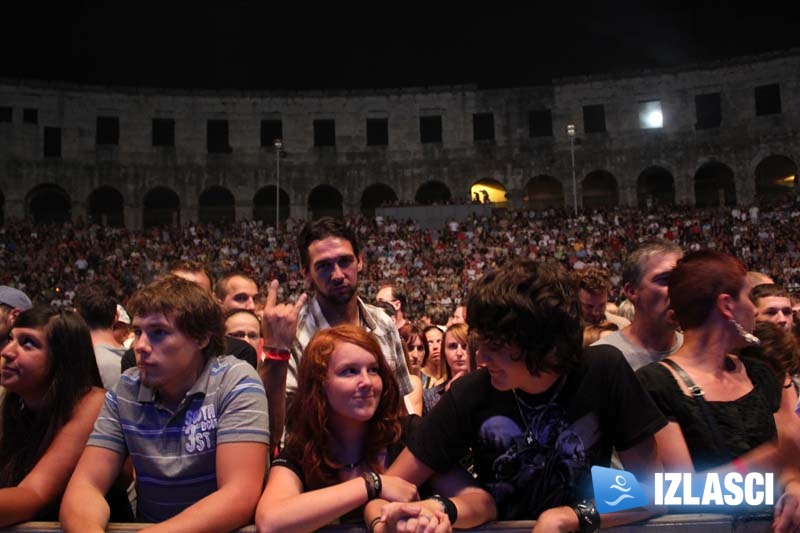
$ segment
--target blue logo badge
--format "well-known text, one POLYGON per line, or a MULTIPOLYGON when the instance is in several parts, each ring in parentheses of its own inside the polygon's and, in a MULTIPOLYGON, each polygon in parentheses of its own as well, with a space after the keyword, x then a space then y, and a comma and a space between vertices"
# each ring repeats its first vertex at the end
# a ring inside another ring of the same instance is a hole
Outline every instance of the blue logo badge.
POLYGON ((595 466, 591 468, 596 508, 601 513, 608 513, 621 511, 648 505, 648 499, 633 474, 626 471, 595 466))

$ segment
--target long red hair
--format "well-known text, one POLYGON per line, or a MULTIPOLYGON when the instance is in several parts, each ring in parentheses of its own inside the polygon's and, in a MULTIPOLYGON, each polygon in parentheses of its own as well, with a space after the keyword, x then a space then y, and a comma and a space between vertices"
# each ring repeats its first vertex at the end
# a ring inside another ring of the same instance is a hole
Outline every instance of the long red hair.
POLYGON ((400 420, 402 409, 401 397, 394 373, 387 363, 376 338, 361 327, 350 325, 341 325, 317 332, 307 346, 300 361, 298 371, 298 389, 288 414, 292 429, 287 438, 286 450, 291 460, 301 465, 307 489, 313 489, 338 483, 337 471, 344 466, 331 455, 332 431, 327 397, 323 386, 327 376, 328 366, 332 352, 341 344, 353 344, 369 352, 377 359, 383 390, 376 412, 368 422, 364 446, 364 458, 372 470, 379 472, 384 471, 377 458, 380 452, 400 439, 402 430, 400 420))

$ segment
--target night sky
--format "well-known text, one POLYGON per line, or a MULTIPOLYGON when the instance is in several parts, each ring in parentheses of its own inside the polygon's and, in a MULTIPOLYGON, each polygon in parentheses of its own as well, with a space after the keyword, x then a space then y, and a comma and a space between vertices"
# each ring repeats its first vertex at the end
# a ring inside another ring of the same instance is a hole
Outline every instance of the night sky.
POLYGON ((227 7, 207 8, 192 4, 163 3, 168 7, 150 7, 130 2, 62 2, 58 5, 30 1, 17 8, 4 6, 0 34, 0 77, 171 88, 282 90, 369 89, 469 83, 485 88, 548 84, 555 77, 664 67, 800 47, 800 20, 785 13, 788 4, 752 3, 740 9, 723 2, 663 2, 645 1, 584 4, 580 2, 528 3, 536 7, 503 10, 469 8, 432 9, 431 4, 407 5, 380 2, 358 9, 350 7, 314 7, 308 2, 293 2, 300 7, 276 8, 277 2, 226 2, 227 7))

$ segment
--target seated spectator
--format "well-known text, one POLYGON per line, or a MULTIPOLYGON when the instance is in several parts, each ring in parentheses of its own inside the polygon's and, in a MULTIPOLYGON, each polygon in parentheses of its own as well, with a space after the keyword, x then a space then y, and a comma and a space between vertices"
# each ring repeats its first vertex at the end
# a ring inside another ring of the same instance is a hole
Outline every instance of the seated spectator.
POLYGON ((119 380, 121 368, 121 360, 127 350, 115 337, 112 329, 117 315, 117 298, 110 283, 99 280, 94 280, 82 284, 78 287, 74 299, 75 308, 90 328, 95 357, 104 387, 109 390, 114 388, 119 380))
MULTIPOLYGON (((369 501, 379 496, 388 501, 409 502, 418 498, 416 486, 396 477, 384 474, 387 467, 402 449, 405 439, 419 419, 402 417, 401 398, 397 383, 376 339, 362 328, 351 325, 340 325, 316 332, 306 347, 298 369, 298 392, 288 414, 293 426, 280 457, 274 461, 256 513, 256 524, 259 532, 292 531, 312 531, 339 519, 343 522, 362 522, 361 508, 369 501)), ((465 482, 466 474, 455 471, 451 478, 465 482)))
POLYGON ((404 396, 404 402, 408 414, 412 414, 420 416, 423 414, 423 387, 420 375, 420 355, 424 355, 422 337, 421 331, 420 331, 408 321, 399 331, 407 366, 409 370, 409 378, 413 388, 412 392, 404 396), (418 339, 416 343, 406 341, 413 331, 418 339), (412 347, 413 349, 414 360, 412 363, 412 347))
POLYGON ((60 514, 61 524, 66 532, 104 529, 109 520, 109 512, 101 497, 111 484, 128 456, 136 472, 137 518, 144 522, 158 522, 165 531, 221 531, 239 528, 251 520, 263 481, 267 455, 267 400, 260 380, 253 367, 231 356, 221 356, 224 338, 222 312, 210 293, 196 284, 174 276, 166 276, 139 290, 129 302, 136 339, 133 346, 137 367, 123 374, 115 390, 107 392, 104 406, 65 493, 60 514), (159 438, 151 438, 155 430, 159 438))
POLYGON ((597 324, 603 321, 609 321, 617 325, 620 329, 628 326, 630 322, 620 316, 608 312, 607 307, 611 286, 609 272, 605 269, 593 267, 590 267, 575 271, 573 275, 578 285, 578 296, 580 304, 580 315, 584 324, 597 324))
MULTIPOLYGON (((568 275, 555 265, 521 262, 487 273, 470 290, 466 306, 471 331, 476 337, 479 369, 456 381, 408 440, 408 445, 387 472, 419 485, 435 472, 447 471, 472 449, 476 479, 494 495, 500 520, 537 519, 536 531, 575 531, 580 529, 612 526, 652 516, 652 512, 622 512, 599 516, 591 500, 590 468, 594 465, 608 466, 612 449, 616 447, 627 469, 639 475, 661 469, 654 459, 654 434, 667 423, 636 379, 631 368, 617 349, 603 345, 582 350, 578 302, 568 275)), ((388 524, 408 517, 402 510, 390 508, 385 517, 388 524)), ((459 520, 463 512, 473 513, 473 518, 490 519, 480 508, 458 508, 459 520)))
POLYGON ((770 322, 757 322, 753 333, 760 341, 758 345, 751 345, 741 349, 741 355, 762 360, 770 367, 777 380, 783 383, 785 388, 793 386, 796 394, 800 389, 800 347, 796 337, 790 332, 778 325, 770 322))
MULTIPOLYGON (((78 315, 70 311, 56 312, 44 307, 35 307, 18 315, 2 353, 3 367, 0 375, 0 527, 29 520, 57 521, 61 496, 85 446, 95 420, 102 406, 104 393, 93 351, 89 329, 78 315)), ((109 499, 114 520, 129 521, 132 517, 124 492, 118 491, 109 499)))
POLYGON ((475 364, 468 343, 468 328, 466 324, 462 323, 451 326, 445 331, 442 343, 444 356, 444 364, 440 364, 440 377, 441 383, 431 388, 425 390, 423 397, 424 403, 423 414, 428 413, 438 402, 442 394, 447 391, 455 380, 475 369, 475 364))

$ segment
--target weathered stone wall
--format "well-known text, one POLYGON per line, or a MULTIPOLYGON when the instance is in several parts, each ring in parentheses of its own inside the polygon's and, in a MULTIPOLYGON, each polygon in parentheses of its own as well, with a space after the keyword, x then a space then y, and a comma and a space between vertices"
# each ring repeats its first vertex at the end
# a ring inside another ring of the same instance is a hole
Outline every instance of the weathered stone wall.
POLYGON ((292 216, 306 216, 310 192, 319 185, 331 185, 342 194, 345 214, 359 211, 364 190, 379 182, 392 188, 401 202, 413 202, 418 188, 432 179, 446 184, 456 201, 469 201, 469 186, 482 179, 494 179, 507 189, 511 207, 520 207, 527 182, 538 175, 552 176, 562 184, 565 206, 572 206, 572 169, 567 124, 576 124, 575 163, 580 203, 583 177, 602 169, 615 177, 621 205, 636 205, 638 176, 649 167, 660 166, 673 176, 677 204, 694 203, 694 174, 707 161, 720 161, 733 171, 738 203, 747 204, 755 198, 755 167, 769 155, 782 155, 797 163, 800 159, 800 50, 720 63, 625 75, 556 79, 548 86, 483 91, 471 86, 401 89, 370 92, 314 93, 218 93, 111 87, 93 87, 23 81, 0 80, 0 107, 12 107, 12 122, 0 122, 0 183, 6 219, 29 216, 30 191, 39 184, 55 184, 65 190, 72 202, 72 217, 85 216, 89 195, 100 185, 112 186, 124 196, 125 222, 130 228, 142 225, 142 199, 153 186, 167 186, 179 195, 182 222, 197 220, 200 193, 216 184, 233 193, 237 218, 252 218, 254 193, 276 182, 275 149, 260 146, 260 120, 282 119, 285 158, 281 160, 280 186, 290 197, 292 216), (695 94, 721 92, 722 127, 696 131, 695 94), (206 124, 209 119, 228 119, 230 154, 208 154, 206 146, 206 124), (756 117, 754 87, 774 83, 780 86, 782 113, 756 117), (664 117, 664 128, 643 131, 638 124, 639 101, 660 100, 664 117), (96 146, 97 115, 119 116, 120 132, 118 146, 96 146), (553 112, 553 137, 529 138, 528 111, 545 108, 553 112), (152 118, 175 119, 175 148, 152 147, 152 118), (424 115, 442 115, 442 144, 421 144, 419 118, 424 115), (584 134, 583 105, 604 104, 607 132, 584 134), (388 118, 389 146, 366 146, 366 119, 388 118), (335 119, 336 147, 313 146, 314 119, 335 119), (495 140, 473 141, 473 113, 493 113, 495 140), (58 160, 43 157, 44 127, 62 128, 62 156, 58 160), (23 123, 23 108, 38 109, 38 124, 23 123))

